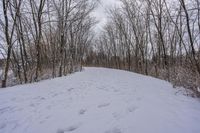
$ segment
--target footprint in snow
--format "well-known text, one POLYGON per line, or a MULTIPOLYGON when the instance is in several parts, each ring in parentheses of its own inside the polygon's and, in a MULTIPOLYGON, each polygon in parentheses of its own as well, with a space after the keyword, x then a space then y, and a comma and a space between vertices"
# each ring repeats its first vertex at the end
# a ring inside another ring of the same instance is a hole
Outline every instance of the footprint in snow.
POLYGON ((116 89, 112 90, 115 92, 119 92, 120 91, 116 89))
POLYGON ((70 91, 74 90, 74 88, 71 88, 67 89, 68 92, 72 92, 70 91))
POLYGON ((6 127, 6 124, 4 123, 2 124, 0 124, 0 130, 6 127))
POLYGON ((108 89, 106 87, 102 86, 96 88, 104 91, 108 91, 108 89))
POLYGON ((80 116, 81 115, 85 114, 86 110, 87 109, 81 109, 79 112, 80 116))
POLYGON ((129 107, 128 110, 130 112, 134 112, 139 108, 135 106, 131 106, 133 107, 129 107))
POLYGON ((70 132, 74 131, 80 127, 80 124, 75 124, 77 125, 73 125, 65 129, 58 129, 56 133, 63 133, 70 132))
POLYGON ((56 133, 65 133, 65 130, 63 129, 58 129, 56 133))
POLYGON ((75 125, 73 126, 68 127, 66 131, 69 132, 73 131, 79 128, 79 126, 75 125))
POLYGON ((111 129, 113 130, 109 130, 104 133, 122 133, 121 130, 122 129, 116 128, 111 129))
POLYGON ((119 120, 121 117, 122 116, 118 113, 112 113, 112 115, 115 119, 119 120))
POLYGON ((55 97, 59 95, 58 93, 55 93, 51 96, 54 97, 55 97))
POLYGON ((33 103, 30 103, 29 105, 30 107, 34 107, 37 106, 33 103))
POLYGON ((98 105, 98 108, 101 108, 106 107, 110 105, 110 103, 106 103, 98 105))
POLYGON ((46 100, 46 98, 41 96, 38 96, 31 99, 35 101, 41 102, 45 100, 46 100))
POLYGON ((6 107, 0 108, 0 114, 2 114, 8 112, 12 112, 15 107, 11 107, 10 106, 6 107))
POLYGON ((12 98, 11 101, 16 101, 17 98, 12 98))
POLYGON ((46 106, 46 109, 50 110, 52 107, 53 106, 50 105, 46 106))
POLYGON ((45 117, 46 120, 50 118, 52 116, 49 115, 45 117))
POLYGON ((137 101, 141 101, 143 99, 141 97, 137 97, 136 99, 137 101))

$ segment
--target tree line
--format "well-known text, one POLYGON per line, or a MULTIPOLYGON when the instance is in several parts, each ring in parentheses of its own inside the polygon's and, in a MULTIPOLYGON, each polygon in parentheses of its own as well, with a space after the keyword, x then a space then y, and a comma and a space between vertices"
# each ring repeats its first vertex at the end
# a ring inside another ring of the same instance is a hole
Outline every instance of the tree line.
POLYGON ((169 1, 165 0, 120 0, 121 4, 117 7, 108 9, 107 12, 109 19, 102 31, 98 34, 94 34, 93 28, 97 22, 91 15, 97 5, 97 1, 85 0, 2 0, 1 4, 2 10, 0 18, 0 36, 1 52, 4 57, 1 80, 1 86, 5 87, 9 84, 14 82, 18 84, 38 81, 43 79, 66 75, 75 71, 81 70, 82 65, 89 66, 101 66, 127 70, 151 76, 169 81, 175 86, 182 86, 193 91, 199 96, 200 90, 200 0, 173 0, 169 1), (12 70, 12 76, 10 73, 12 70))
POLYGON ((45 78, 61 76, 77 71, 81 69, 82 59, 85 50, 90 43, 93 37, 92 28, 96 22, 94 18, 92 18, 90 14, 96 6, 96 2, 87 0, 2 0, 0 5, 2 8, 0 19, 0 38, 1 52, 4 64, 2 68, 1 84, 2 88, 7 86, 8 82, 23 83, 38 81, 45 78), (11 70, 13 74, 11 78, 9 74, 11 70), (14 78, 15 81, 8 81, 14 78))
POLYGON ((107 24, 105 25, 101 34, 95 42, 95 48, 88 51, 87 59, 84 60, 85 64, 123 69, 147 75, 149 75, 166 80, 174 84, 174 86, 181 86, 193 90, 196 94, 200 94, 200 20, 200 0, 176 0, 172 1, 164 0, 120 0, 122 5, 108 10, 109 20, 107 24))

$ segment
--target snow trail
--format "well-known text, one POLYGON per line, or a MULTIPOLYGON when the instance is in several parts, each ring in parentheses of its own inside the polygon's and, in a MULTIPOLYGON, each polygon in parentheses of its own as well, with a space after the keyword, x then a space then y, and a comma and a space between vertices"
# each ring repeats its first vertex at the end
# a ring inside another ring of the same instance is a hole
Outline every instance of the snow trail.
POLYGON ((0 133, 200 133, 200 104, 199 99, 195 99, 190 97, 185 96, 178 90, 173 88, 172 85, 167 82, 157 79, 129 72, 118 70, 102 68, 94 68, 84 68, 84 71, 73 74, 69 76, 43 81, 36 83, 12 87, 0 90, 0 133))

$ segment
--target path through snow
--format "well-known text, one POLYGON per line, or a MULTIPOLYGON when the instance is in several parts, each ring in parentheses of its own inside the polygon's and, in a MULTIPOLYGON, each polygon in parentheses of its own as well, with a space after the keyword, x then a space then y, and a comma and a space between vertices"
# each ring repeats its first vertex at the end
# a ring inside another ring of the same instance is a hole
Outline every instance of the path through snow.
POLYGON ((16 86, 0 90, 0 133, 200 133, 200 103, 198 99, 187 97, 179 93, 168 83, 164 81, 124 71, 101 68, 85 68, 84 72, 78 72, 69 76, 50 80, 42 81, 38 83, 16 86))

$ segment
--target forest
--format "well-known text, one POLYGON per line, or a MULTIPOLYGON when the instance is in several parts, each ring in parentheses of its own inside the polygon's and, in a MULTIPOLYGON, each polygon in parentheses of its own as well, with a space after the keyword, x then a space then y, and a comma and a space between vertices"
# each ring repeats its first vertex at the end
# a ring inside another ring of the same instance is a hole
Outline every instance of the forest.
POLYGON ((106 10, 108 18, 107 22, 97 34, 94 28, 98 22, 92 13, 99 5, 99 1, 83 0, 1 0, 0 7, 2 7, 0 14, 0 27, 1 75, 1 87, 40 81, 40 80, 64 76, 77 71, 81 71, 83 66, 93 66, 106 67, 120 69, 151 76, 171 82, 174 87, 183 87, 193 91, 196 96, 200 96, 200 0, 194 0, 120 0, 120 5, 106 10))

